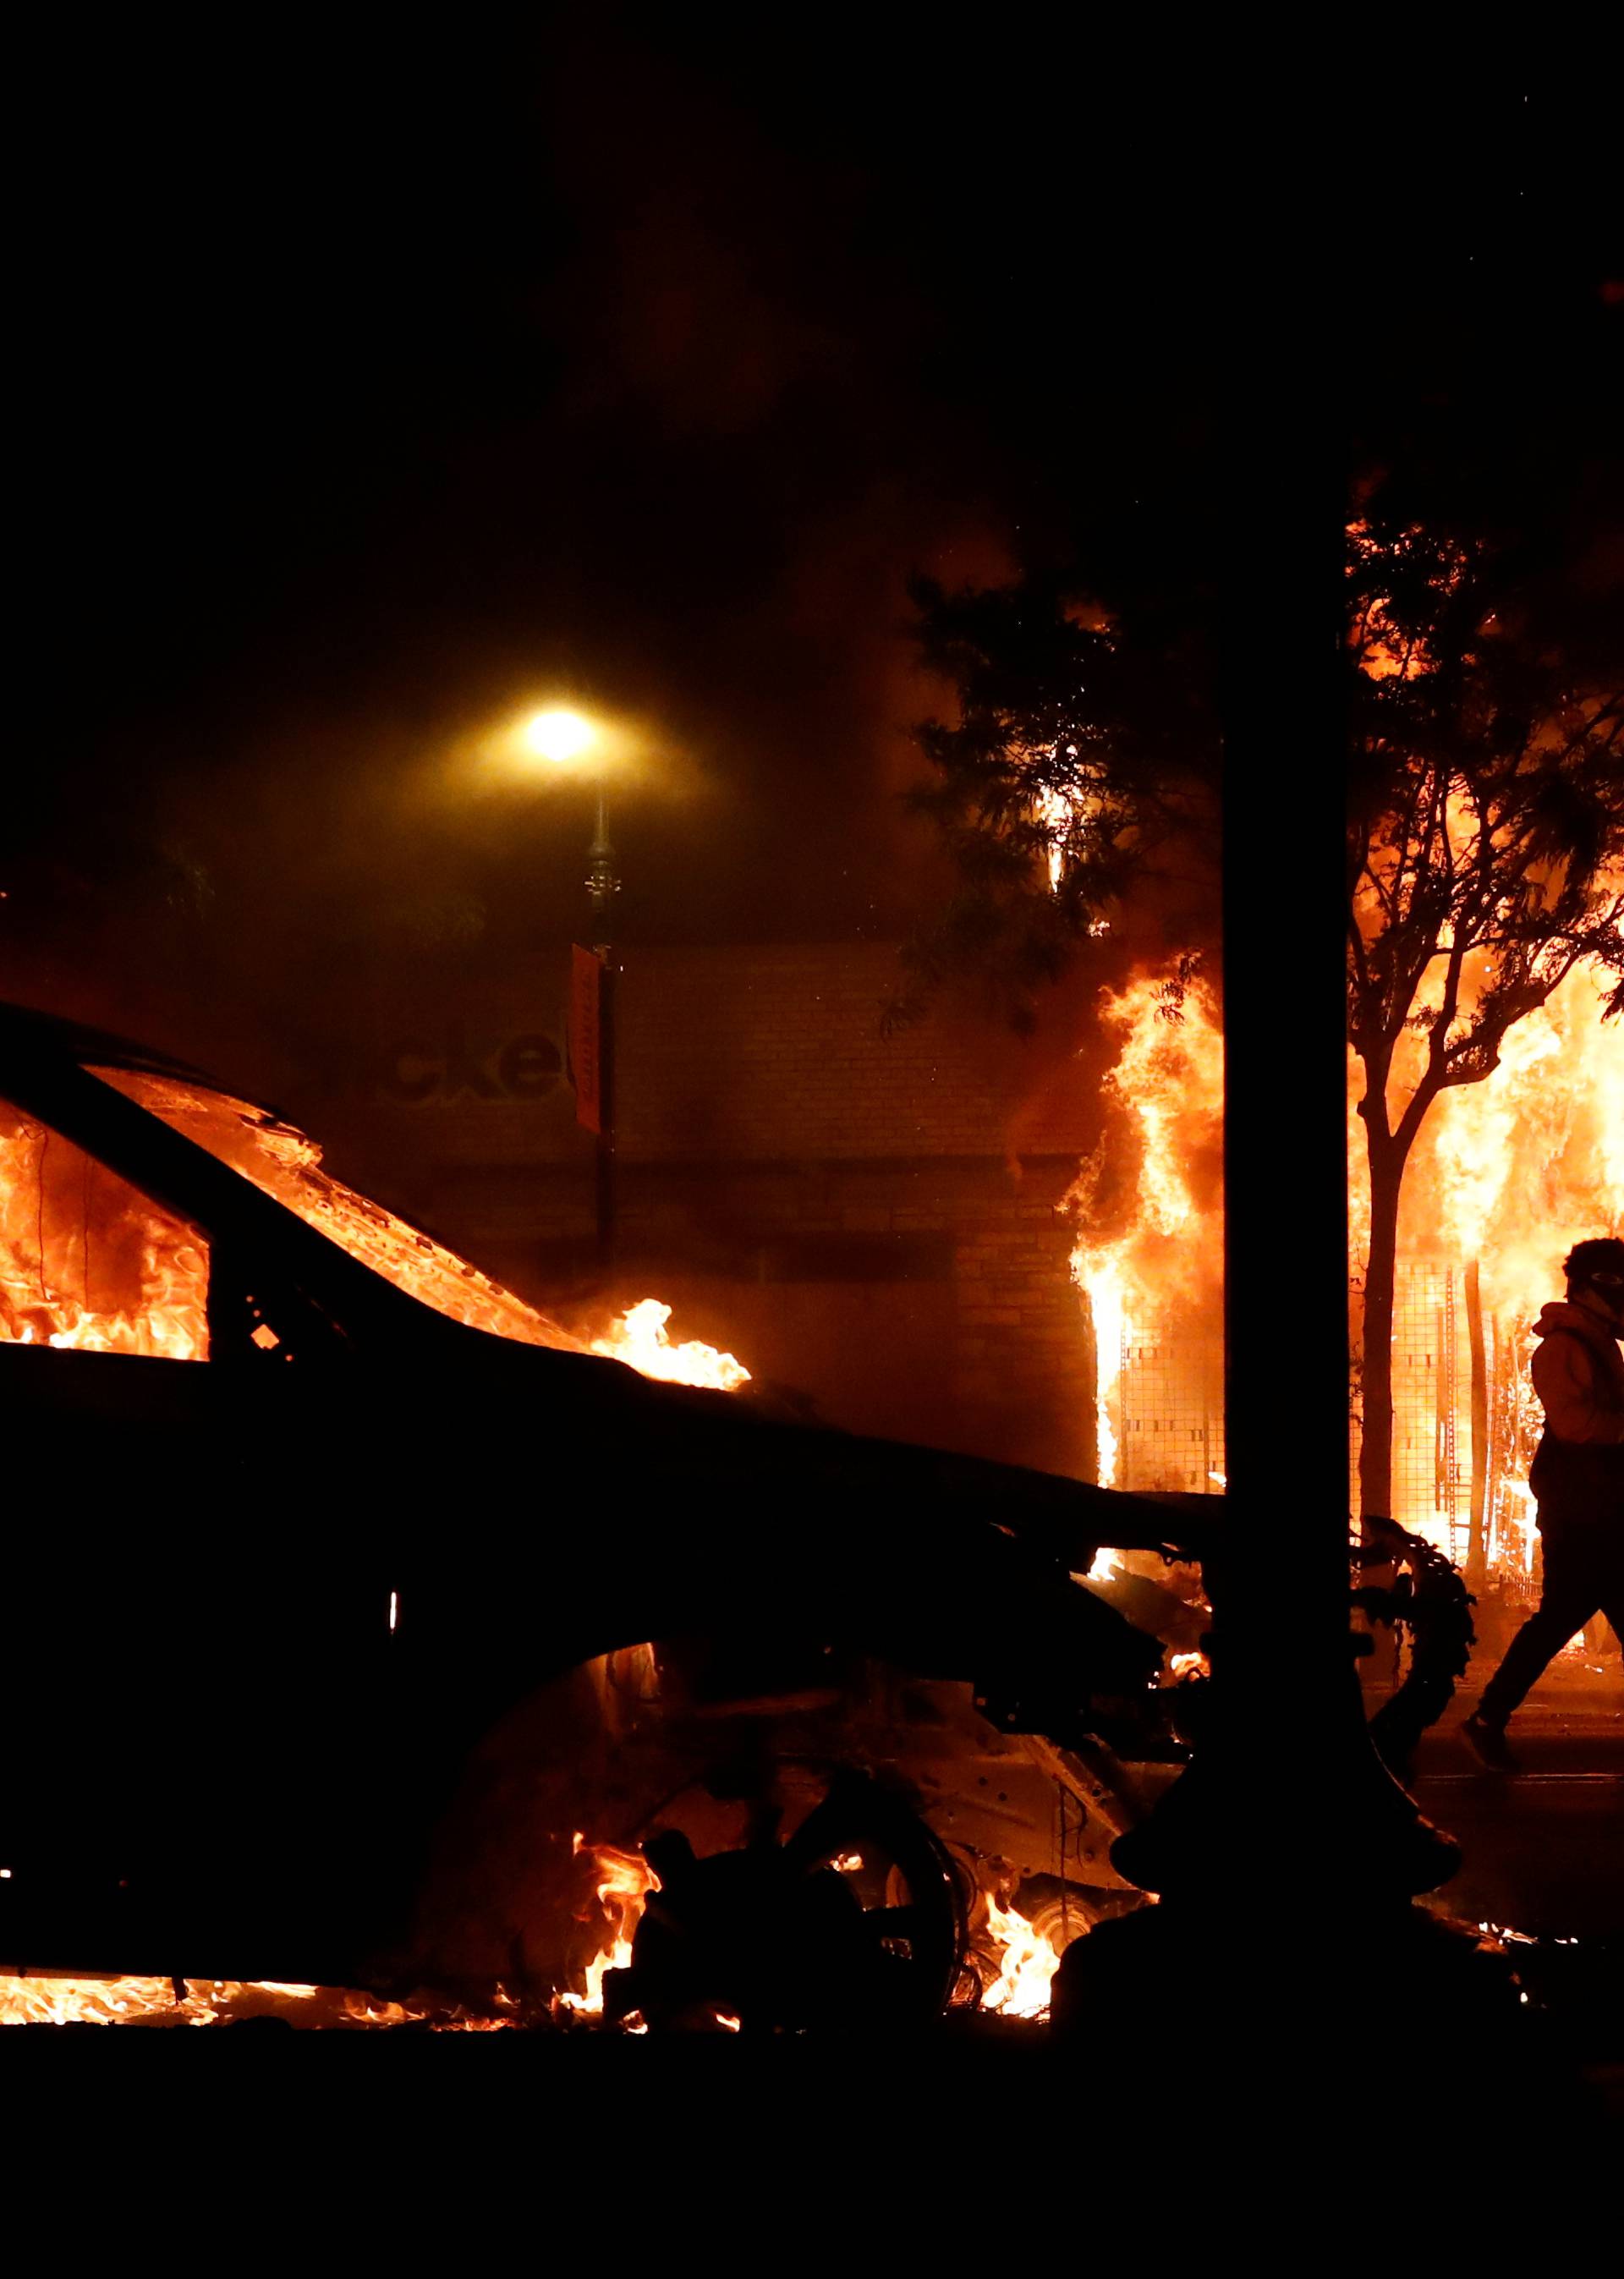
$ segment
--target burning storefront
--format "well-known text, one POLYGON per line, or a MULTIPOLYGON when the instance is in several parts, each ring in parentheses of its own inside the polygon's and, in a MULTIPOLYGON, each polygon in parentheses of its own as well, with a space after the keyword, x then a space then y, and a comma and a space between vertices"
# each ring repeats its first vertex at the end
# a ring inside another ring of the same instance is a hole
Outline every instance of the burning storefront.
MULTIPOLYGON (((1602 992, 1580 970, 1511 1033, 1498 1069, 1481 1084, 1444 1093, 1415 1151, 1401 1224, 1394 1340, 1393 1519, 1432 1544, 1469 1577, 1485 1605, 1512 1615, 1537 1596, 1537 1537, 1528 1478, 1541 1425, 1528 1371, 1536 1316, 1560 1287, 1560 1260, 1573 1241, 1624 1221, 1624 1051, 1601 1022, 1602 992)), ((1096 1346, 1099 1478, 1129 1489, 1201 1491, 1223 1485, 1221 1201, 1213 1165, 1222 1104, 1222 1044, 1214 1003, 1205 985, 1180 986, 1176 971, 1144 976, 1105 1001, 1103 1017, 1122 1047, 1108 1082, 1117 1112, 1069 1198, 1079 1232, 1073 1269, 1087 1301, 1096 1346)), ((1350 1138, 1350 1186, 1356 1247, 1367 1238, 1361 1152, 1350 1138)), ((1290 1334, 1290 1234, 1281 1231, 1281 1334, 1290 1334)), ((1575 1670, 1596 1659, 1600 1628, 1569 1649, 1575 1670)), ((1359 1400, 1355 1383, 1350 1491, 1357 1506, 1359 1400)), ((1358 1324, 1360 1287, 1357 1255, 1351 1303, 1358 1324)))

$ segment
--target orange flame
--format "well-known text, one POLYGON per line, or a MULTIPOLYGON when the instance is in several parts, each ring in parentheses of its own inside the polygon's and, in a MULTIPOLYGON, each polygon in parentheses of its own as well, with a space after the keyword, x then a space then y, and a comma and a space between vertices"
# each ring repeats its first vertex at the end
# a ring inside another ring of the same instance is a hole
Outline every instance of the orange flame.
POLYGON ((19 1343, 180 1359, 207 1358, 207 1247, 186 1223, 156 1208, 65 1140, 15 1111, 0 1106, 0 1339, 19 1343))
MULTIPOLYGON (((1528 1377, 1533 1324, 1544 1302, 1562 1295, 1561 1261, 1576 1240, 1624 1228, 1624 1053, 1616 1027, 1603 1024, 1604 989, 1593 972, 1577 967, 1546 1001, 1508 1030, 1495 1071, 1482 1083, 1449 1089, 1435 1102, 1413 1153, 1402 1193, 1400 1258, 1478 1267, 1486 1326, 1497 1339, 1507 1395, 1507 1422, 1497 1434, 1494 1480, 1487 1510, 1490 1568, 1526 1576, 1535 1559, 1535 1513, 1525 1475, 1542 1423, 1528 1377)), ((1361 1262, 1368 1244, 1368 1179, 1362 1136, 1350 1125, 1350 1213, 1355 1258, 1361 1262)), ((1395 1082, 1400 1102, 1417 1076, 1424 1040, 1407 1040, 1395 1082)), ((1424 1533, 1438 1532, 1424 1514, 1409 1513, 1405 1522, 1424 1533)), ((1350 1071, 1350 1100, 1362 1088, 1356 1065, 1350 1071)), ((1470 1016, 1473 972, 1464 1018, 1470 1016)))
POLYGON ((646 1298, 618 1316, 606 1334, 591 1341, 594 1354, 625 1362, 648 1377, 732 1393, 751 1380, 751 1374, 734 1356, 696 1340, 674 1345, 665 1329, 672 1309, 657 1300, 646 1298))
POLYGON ((1401 1240, 1412 1251, 1437 1251, 1480 1260, 1487 1299, 1529 1324, 1544 1301, 1560 1293, 1560 1259, 1574 1241, 1624 1225, 1624 1043, 1617 1026, 1603 1024, 1604 989, 1594 974, 1581 967, 1571 973, 1540 1009, 1525 1017, 1507 1032, 1498 1069, 1483 1083, 1451 1089, 1436 1103, 1419 1140, 1406 1181, 1401 1240))
MULTIPOLYGON (((521 1342, 581 1353, 581 1340, 442 1245, 321 1170, 321 1148, 303 1132, 222 1092, 133 1069, 96 1069, 95 1075, 189 1137, 372 1270, 456 1322, 521 1342)), ((43 1316, 30 1263, 27 1229, 39 1212, 39 1178, 33 1168, 50 1143, 38 1126, 25 1126, 8 1159, 0 1136, 0 1316, 22 1306, 20 1336, 65 1345, 103 1345, 119 1352, 207 1354, 207 1260, 201 1241, 119 1186, 146 1232, 149 1254, 138 1304, 130 1315, 89 1319, 58 1302, 43 1316)), ((656 1299, 641 1299, 590 1344, 590 1350, 669 1382, 732 1393, 749 1383, 749 1370, 733 1356, 694 1339, 678 1346, 664 1328, 673 1311, 656 1299)))
MULTIPOLYGON (((159 2028, 224 2024, 251 2017, 274 2015, 297 2026, 331 2029, 424 2024, 443 2031, 494 2030, 515 2022, 512 2016, 481 2016, 421 1997, 404 2002, 356 1990, 277 1982, 240 1982, 133 1976, 0 1976, 0 2026, 50 2024, 126 2025, 159 2028)), ((498 1987, 497 2006, 516 2012, 512 1999, 498 1987)))
POLYGON ((1073 1278, 1089 1299, 1098 1361, 1096 1429, 1099 1484, 1115 1485, 1120 1471, 1119 1397, 1122 1355, 1137 1316, 1175 1298, 1214 1297, 1221 1274, 1221 1222, 1211 1193, 1221 1149, 1223 1066, 1222 1032, 1213 993, 1199 978, 1185 990, 1180 1018, 1169 1019, 1162 977, 1145 971, 1102 1002, 1102 1022, 1122 1038, 1117 1061, 1105 1080, 1105 1090, 1127 1119, 1138 1157, 1129 1193, 1110 1191, 1109 1134, 1083 1169, 1066 1201, 1079 1226, 1070 1263, 1073 1278))
POLYGON ((1050 2006, 1051 1986, 1061 1958, 1050 1939, 1015 1908, 1002 1907, 992 1891, 986 1894, 989 1925, 1002 1958, 1000 1976, 983 1993, 980 2007, 1011 2018, 1035 2019, 1046 2015, 1050 2006))
POLYGON ((649 1891, 659 1889, 659 1880, 642 1856, 606 1845, 586 1845, 579 1830, 573 1837, 572 1850, 578 1856, 586 1852, 600 1871, 595 1893, 607 1919, 609 1936, 586 1969, 584 1994, 564 1990, 555 1998, 560 2007, 585 2015, 601 2016, 603 2009, 603 1980, 609 1970, 629 1968, 632 1956, 632 1938, 649 1891))
POLYGON ((470 1326, 525 1343, 579 1351, 578 1343, 554 1322, 433 1239, 332 1177, 322 1167, 321 1148, 304 1133, 246 1102, 164 1076, 100 1067, 92 1072, 157 1116, 285 1205, 352 1256, 440 1312, 470 1326))
MULTIPOLYGON (((1536 1543, 1525 1474, 1541 1423, 1528 1374, 1533 1322, 1543 1303, 1561 1294, 1561 1258, 1575 1240, 1624 1227, 1624 1055, 1616 1030, 1602 1024, 1604 990, 1593 972, 1581 967, 1507 1033, 1497 1069, 1482 1083, 1448 1089, 1434 1105, 1410 1162, 1404 1193, 1400 1261, 1477 1267, 1502 1420, 1497 1416, 1486 1509, 1489 1564, 1505 1574, 1527 1575, 1536 1543)), ((1219 1331, 1221 1202, 1207 1166, 1219 1145, 1222 1094, 1222 1040, 1210 999, 1199 988, 1187 994, 1181 1024, 1162 1020, 1159 978, 1143 973, 1103 1007, 1122 1043, 1107 1086, 1122 1118, 1083 1170, 1068 1200, 1079 1224, 1071 1270, 1091 1301, 1099 1365, 1097 1386, 1099 1477, 1108 1485, 1122 1481, 1122 1358, 1161 1313, 1191 1303, 1219 1331)), ((1362 1129, 1353 1112, 1363 1080, 1356 1062, 1350 1067, 1349 1188, 1352 1265, 1361 1268, 1368 1246, 1368 1194, 1362 1129)), ((1403 1523, 1459 1553, 1459 1519, 1406 1508, 1403 1523)), ((1427 1040, 1420 1030, 1406 1040, 1394 1077, 1396 1109, 1417 1078, 1427 1040)), ((1463 1021, 1488 973, 1482 961, 1468 973, 1463 1021)), ((1459 1414, 1455 1432, 1470 1443, 1470 1418, 1459 1414)), ((1424 1442, 1431 1413, 1414 1428, 1424 1442)))

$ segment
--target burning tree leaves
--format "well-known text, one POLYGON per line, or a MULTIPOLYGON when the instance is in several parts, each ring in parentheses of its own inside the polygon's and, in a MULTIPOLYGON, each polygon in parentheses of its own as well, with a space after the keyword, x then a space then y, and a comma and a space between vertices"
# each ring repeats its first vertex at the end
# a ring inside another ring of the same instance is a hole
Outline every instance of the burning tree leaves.
POLYGON ((1558 638, 1544 593, 1524 587, 1514 554, 1474 535, 1438 535, 1397 516, 1368 516, 1349 530, 1350 793, 1348 956, 1351 1042, 1365 1072, 1360 1102, 1369 1173, 1369 1239, 1365 1286, 1361 1502, 1367 1514, 1391 1511, 1392 1338, 1398 1211, 1405 1170, 1429 1112, 1443 1092, 1490 1077, 1513 1026, 1542 1008, 1575 967, 1586 963, 1617 977, 1608 1009, 1624 1009, 1624 656, 1558 638))
POLYGON ((1014 587, 950 593, 926 579, 913 583, 923 662, 956 693, 957 720, 927 720, 915 733, 937 779, 909 795, 938 832, 954 864, 957 884, 944 910, 904 953, 910 977, 887 1011, 892 1023, 916 1016, 934 988, 954 975, 975 975, 1015 1027, 1030 1028, 1036 994, 1063 971, 1079 938, 1103 930, 1112 909, 1166 845, 1188 836, 1210 805, 1214 732, 1200 694, 1206 675, 1164 672, 1163 635, 1136 637, 1139 617, 1115 615, 1079 598, 1073 582, 1037 576, 1014 587))

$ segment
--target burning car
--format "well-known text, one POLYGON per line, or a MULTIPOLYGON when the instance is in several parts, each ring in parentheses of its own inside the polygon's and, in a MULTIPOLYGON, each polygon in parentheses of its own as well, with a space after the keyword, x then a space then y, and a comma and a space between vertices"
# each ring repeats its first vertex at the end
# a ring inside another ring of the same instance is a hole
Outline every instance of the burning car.
POLYGON ((4 1695, 9 1746, 0 1808, 0 1968, 113 1970, 375 1988, 427 1982, 512 1991, 663 2023, 932 2013, 969 1991, 1000 2007, 1034 2007, 1063 1938, 1132 1896, 1109 1866, 1109 1844, 1178 1749, 1158 1686, 1168 1642, 1196 1654, 1200 1611, 1153 1579, 1174 1552, 1166 1506, 1014 1468, 786 1422, 716 1355, 717 1392, 678 1383, 668 1347, 641 1372, 624 1323, 594 1350, 437 1242, 331 1178, 305 1135, 179 1062, 57 1020, 0 1010, 0 1370, 14 1485, 4 1695), (1114 1567, 1129 1615, 1088 1584, 1114 1567))

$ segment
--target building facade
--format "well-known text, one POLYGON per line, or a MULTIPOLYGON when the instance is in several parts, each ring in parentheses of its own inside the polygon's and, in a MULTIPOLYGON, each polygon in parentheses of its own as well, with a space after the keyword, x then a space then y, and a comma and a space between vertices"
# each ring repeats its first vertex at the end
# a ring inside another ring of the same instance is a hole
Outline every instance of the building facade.
POLYGON ((406 1008, 380 1006, 369 1064, 288 1104, 327 1143, 331 1167, 427 1226, 578 1328, 649 1295, 673 1306, 672 1332, 716 1344, 831 1423, 1090 1476, 1094 1465, 1092 1349, 1069 1264, 1071 1237, 1061 1204, 1099 1129, 1091 1077, 1069 1052, 1023 1043, 973 1008, 939 1008, 921 1023, 885 1034, 881 1012, 898 971, 893 946, 844 943, 630 952, 624 955, 617 1002, 617 1224, 615 1265, 606 1284, 594 1264, 594 1140, 578 1126, 566 1063, 563 956, 491 983, 446 981, 406 1008))

